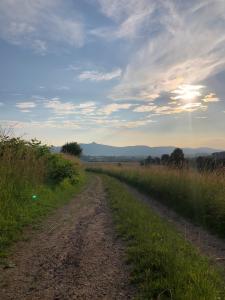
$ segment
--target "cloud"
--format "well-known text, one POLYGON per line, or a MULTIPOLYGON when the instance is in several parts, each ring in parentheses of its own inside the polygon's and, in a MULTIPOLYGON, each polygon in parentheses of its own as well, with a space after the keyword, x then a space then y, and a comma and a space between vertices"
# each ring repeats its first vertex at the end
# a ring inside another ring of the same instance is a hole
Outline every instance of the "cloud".
POLYGON ((157 108, 157 106, 155 105, 141 105, 137 107, 132 111, 137 112, 151 112, 156 110, 157 108))
POLYGON ((95 110, 96 112, 96 106, 95 102, 91 101, 87 102, 85 102, 78 105, 79 110, 80 108, 80 113, 83 114, 92 114, 95 110))
POLYGON ((65 1, 61 0, 38 0, 34 1, 22 0, 1 0, 0 5, 0 37, 12 44, 28 47, 34 50, 35 53, 43 55, 50 50, 54 50, 55 46, 59 45, 63 43, 68 46, 77 47, 81 47, 84 43, 85 36, 83 24, 78 15, 74 11, 73 18, 67 17, 69 8, 65 1))
POLYGON ((47 51, 47 43, 44 41, 39 39, 35 39, 32 43, 31 46, 36 54, 45 55, 47 51))
POLYGON ((201 85, 189 85, 186 84, 178 86, 178 88, 170 92, 176 96, 169 97, 171 98, 169 99, 176 100, 183 100, 194 101, 197 97, 201 96, 201 90, 205 87, 201 85))
POLYGON ((125 0, 98 0, 98 2, 100 6, 101 12, 106 16, 118 22, 125 19, 130 16, 136 13, 140 13, 146 10, 148 10, 149 5, 147 0, 138 0, 140 1, 134 0, 130 0, 129 2, 125 0))
POLYGON ((218 97, 217 97, 215 93, 210 93, 206 95, 202 100, 207 103, 210 102, 216 102, 220 101, 218 97))
POLYGON ((44 107, 49 109, 53 110, 54 113, 58 115, 76 115, 74 114, 80 115, 78 114, 83 115, 88 113, 90 114, 94 112, 96 108, 95 102, 91 101, 78 104, 76 104, 72 102, 65 102, 60 100, 60 98, 52 98, 52 99, 44 101, 44 107))
POLYGON ((25 122, 14 120, 2 120, 3 127, 4 126, 8 128, 19 129, 24 129, 29 128, 27 129, 34 128, 60 128, 77 129, 81 127, 77 121, 65 120, 57 121, 49 119, 41 122, 33 121, 23 121, 25 122))
POLYGON ((21 112, 30 112, 32 108, 34 108, 38 105, 34 102, 30 102, 32 101, 28 102, 20 102, 16 103, 16 107, 20 109, 21 112))
POLYGON ((58 98, 54 98, 50 100, 46 100, 44 104, 45 107, 53 110, 54 113, 60 115, 73 114, 75 113, 76 105, 74 103, 70 102, 63 102, 58 98))
POLYGON ((187 112, 192 112, 200 110, 203 111, 207 110, 207 106, 203 104, 200 102, 192 102, 188 103, 179 103, 175 105, 177 106, 169 105, 141 105, 135 108, 134 111, 135 112, 144 113, 151 112, 152 115, 169 115, 182 113, 187 112))
POLYGON ((120 77, 122 72, 121 69, 116 69, 110 72, 106 73, 95 71, 85 71, 81 73, 78 77, 81 81, 85 80, 96 81, 107 81, 120 77))
POLYGON ((4 104, 4 103, 0 102, 0 107, 5 105, 4 104))
POLYGON ((151 123, 155 123, 156 121, 151 120, 148 116, 147 118, 134 120, 130 121, 131 120, 111 119, 113 118, 107 119, 99 119, 95 120, 95 124, 100 125, 105 127, 114 128, 131 128, 129 129, 135 128, 142 127, 146 126, 151 123))
MULTIPOLYGON (((110 93, 110 97, 114 99, 137 99, 146 100, 149 95, 160 95, 164 93, 170 93, 178 89, 182 86, 195 86, 202 85, 201 82, 223 70, 225 66, 225 15, 221 12, 225 11, 225 1, 200 1, 201 5, 195 1, 189 1, 184 5, 174 1, 158 1, 148 0, 148 5, 152 7, 154 11, 149 16, 148 23, 149 21, 148 32, 145 25, 145 41, 140 42, 139 50, 138 48, 130 58, 129 63, 123 73, 120 81, 110 93), (150 28, 156 28, 153 33, 150 28)), ((117 9, 110 1, 103 1, 105 13, 115 18, 117 9), (106 3, 111 3, 108 9, 106 3)), ((128 14, 123 9, 118 16, 119 20, 128 14)), ((195 95, 202 90, 191 90, 195 95)), ((133 14, 132 9, 128 12, 133 14)))
POLYGON ((128 1, 120 0, 98 0, 100 7, 101 12, 107 17, 114 21, 114 26, 106 27, 102 27, 91 30, 91 34, 110 40, 113 39, 123 38, 127 38, 131 39, 135 38, 138 34, 144 27, 148 25, 148 21, 156 5, 153 3, 149 4, 148 0, 138 0, 140 1, 132 0, 128 1))
POLYGON ((124 122, 121 127, 128 128, 136 128, 146 126, 150 123, 152 123, 157 122, 150 119, 145 119, 143 120, 139 120, 124 122))
POLYGON ((104 115, 108 115, 112 114, 112 113, 120 110, 124 110, 128 109, 132 107, 132 104, 128 103, 124 103, 120 104, 116 103, 112 103, 112 104, 107 105, 102 108, 99 112, 104 115))

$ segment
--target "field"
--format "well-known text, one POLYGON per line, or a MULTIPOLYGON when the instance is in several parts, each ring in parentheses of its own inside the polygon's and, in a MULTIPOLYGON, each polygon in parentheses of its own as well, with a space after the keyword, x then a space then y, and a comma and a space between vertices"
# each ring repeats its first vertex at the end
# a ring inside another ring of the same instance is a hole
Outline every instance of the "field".
POLYGON ((167 206, 170 207, 183 216, 202 226, 210 231, 215 233, 224 238, 225 236, 225 179, 224 175, 213 173, 199 173, 193 170, 183 170, 171 169, 163 166, 146 168, 135 165, 123 165, 119 166, 107 164, 96 164, 95 166, 87 167, 88 170, 107 174, 115 177, 130 184, 149 195, 153 196, 167 206))

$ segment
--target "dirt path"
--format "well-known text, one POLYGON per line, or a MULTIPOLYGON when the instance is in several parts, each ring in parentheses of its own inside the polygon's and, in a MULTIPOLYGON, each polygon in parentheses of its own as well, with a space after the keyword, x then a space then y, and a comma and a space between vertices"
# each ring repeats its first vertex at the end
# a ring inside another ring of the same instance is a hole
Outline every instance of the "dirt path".
POLYGON ((180 216, 172 210, 150 197, 149 197, 138 191, 136 189, 125 184, 128 189, 136 198, 149 204, 152 209, 161 217, 165 219, 171 223, 181 233, 184 238, 190 242, 199 249, 201 253, 209 257, 212 261, 220 266, 225 270, 225 241, 211 234, 205 230, 200 227, 193 224, 180 216))
POLYGON ((17 300, 38 299, 42 300, 87 299, 132 299, 133 292, 128 282, 129 271, 124 262, 124 250, 120 241, 116 239, 113 229, 111 216, 106 205, 104 189, 100 178, 96 176, 91 181, 87 189, 67 205, 61 208, 53 215, 45 221, 37 231, 28 233, 26 240, 17 243, 13 252, 14 254, 10 259, 11 263, 15 265, 14 268, 0 269, 0 300, 17 300))

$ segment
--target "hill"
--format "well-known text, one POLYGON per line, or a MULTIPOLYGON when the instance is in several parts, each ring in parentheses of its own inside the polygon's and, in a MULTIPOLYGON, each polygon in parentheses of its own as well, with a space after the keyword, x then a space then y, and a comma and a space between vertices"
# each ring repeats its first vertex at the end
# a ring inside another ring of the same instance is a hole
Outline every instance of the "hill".
MULTIPOLYGON (((81 143, 80 145, 83 150, 83 155, 88 156, 114 156, 141 157, 145 157, 150 155, 154 157, 156 156, 160 156, 164 154, 170 154, 177 147, 173 146, 151 147, 143 145, 118 147, 100 144, 94 142, 87 144, 81 143)), ((201 156, 209 155, 215 152, 221 151, 221 150, 210 148, 204 147, 199 148, 183 148, 185 156, 194 156, 203 155, 201 156)), ((55 152, 59 152, 61 147, 54 147, 53 150, 55 152)))

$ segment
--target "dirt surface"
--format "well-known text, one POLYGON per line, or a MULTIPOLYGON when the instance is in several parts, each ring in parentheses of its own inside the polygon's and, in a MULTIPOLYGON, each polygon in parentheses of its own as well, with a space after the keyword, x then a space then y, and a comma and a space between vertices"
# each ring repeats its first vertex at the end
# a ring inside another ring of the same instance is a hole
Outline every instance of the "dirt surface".
POLYGON ((38 230, 29 232, 26 237, 26 240, 18 242, 13 249, 13 254, 9 259, 10 261, 9 268, 0 267, 0 299, 3 300, 13 299, 18 300, 36 299, 45 300, 52 299, 56 300, 73 299, 131 299, 134 293, 133 289, 129 286, 129 272, 128 268, 124 262, 124 249, 122 244, 116 237, 114 232, 110 213, 107 207, 103 186, 100 178, 96 176, 90 182, 87 188, 78 196, 67 205, 59 209, 41 225, 38 230))
POLYGON ((165 219, 171 223, 182 235, 182 236, 200 250, 201 253, 207 256, 211 259, 212 263, 215 263, 222 267, 225 271, 225 241, 211 234, 205 230, 200 227, 193 224, 180 216, 175 212, 152 198, 141 193, 134 188, 129 186, 125 184, 128 189, 136 198, 141 200, 150 205, 154 212, 155 212, 161 217, 165 219))

